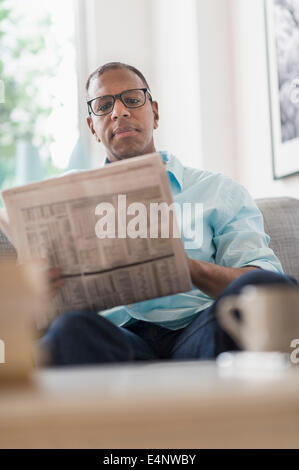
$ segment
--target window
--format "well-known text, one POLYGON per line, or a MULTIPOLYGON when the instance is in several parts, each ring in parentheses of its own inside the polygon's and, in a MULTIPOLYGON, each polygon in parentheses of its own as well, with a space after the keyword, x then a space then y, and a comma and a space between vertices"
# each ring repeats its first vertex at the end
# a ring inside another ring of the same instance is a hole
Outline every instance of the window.
POLYGON ((76 53, 74 39, 74 15, 73 0, 27 0, 23 2, 16 0, 0 0, 0 77, 1 81, 0 96, 0 189, 43 179, 63 172, 73 166, 72 159, 78 164, 78 152, 82 151, 78 146, 78 100, 76 62, 76 53))

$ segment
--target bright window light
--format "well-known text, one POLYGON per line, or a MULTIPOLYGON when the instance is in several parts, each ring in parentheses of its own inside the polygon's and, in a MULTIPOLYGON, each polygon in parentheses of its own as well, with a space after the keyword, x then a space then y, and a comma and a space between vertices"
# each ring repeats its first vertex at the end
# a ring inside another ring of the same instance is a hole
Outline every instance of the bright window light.
POLYGON ((62 172, 68 168, 70 157, 79 137, 78 124, 78 99, 76 63, 76 52, 74 38, 74 9, 73 0, 27 0, 23 2, 16 0, 0 0, 0 78, 4 85, 4 98, 0 103, 0 118, 1 122, 0 137, 1 142, 0 153, 0 189, 45 178, 62 172))

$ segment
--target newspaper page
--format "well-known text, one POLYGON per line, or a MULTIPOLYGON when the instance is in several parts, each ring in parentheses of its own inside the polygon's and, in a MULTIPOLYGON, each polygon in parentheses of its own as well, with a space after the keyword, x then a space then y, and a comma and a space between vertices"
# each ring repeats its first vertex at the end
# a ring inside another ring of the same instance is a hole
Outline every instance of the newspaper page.
POLYGON ((38 328, 44 328, 58 315, 67 311, 88 307, 97 311, 190 290, 192 286, 187 262, 174 211, 167 210, 173 202, 167 173, 160 154, 156 153, 112 163, 102 168, 75 173, 7 190, 2 193, 20 263, 37 258, 47 258, 48 267, 60 267, 64 284, 55 297, 47 316, 38 319, 38 328), (164 206, 167 212, 154 219, 152 209, 164 206), (169 235, 163 231, 166 219, 168 219, 169 235))

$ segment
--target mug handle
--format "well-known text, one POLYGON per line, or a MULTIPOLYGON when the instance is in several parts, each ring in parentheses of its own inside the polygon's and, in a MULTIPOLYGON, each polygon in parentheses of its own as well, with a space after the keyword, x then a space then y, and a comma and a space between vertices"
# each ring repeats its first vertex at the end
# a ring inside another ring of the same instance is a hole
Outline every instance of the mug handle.
POLYGON ((219 320, 220 325, 229 333, 239 346, 243 347, 242 340, 242 336, 241 332, 242 328, 242 322, 236 319, 233 313, 233 310, 239 309, 240 304, 239 303, 239 295, 231 295, 224 298, 220 300, 218 305, 216 314, 219 320))

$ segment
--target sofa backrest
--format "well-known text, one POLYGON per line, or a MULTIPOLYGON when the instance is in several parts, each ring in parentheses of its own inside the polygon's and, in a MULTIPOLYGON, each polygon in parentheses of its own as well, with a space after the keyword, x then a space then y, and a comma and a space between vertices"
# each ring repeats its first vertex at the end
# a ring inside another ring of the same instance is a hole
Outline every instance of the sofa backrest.
MULTIPOLYGON (((299 283, 299 199, 284 197, 274 198, 255 199, 255 202, 263 214, 264 220, 265 231, 270 237, 270 246, 281 262, 284 272, 294 277, 299 283)), ((0 259, 5 257, 16 258, 16 251, 5 235, 0 231, 0 259)))
POLYGON ((265 231, 270 237, 270 246, 280 261, 285 273, 294 277, 299 283, 299 199, 287 197, 271 197, 273 198, 256 199, 255 201, 258 207, 263 214, 265 231))

